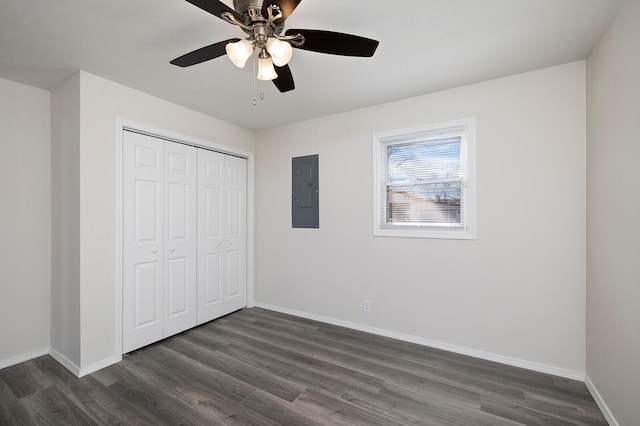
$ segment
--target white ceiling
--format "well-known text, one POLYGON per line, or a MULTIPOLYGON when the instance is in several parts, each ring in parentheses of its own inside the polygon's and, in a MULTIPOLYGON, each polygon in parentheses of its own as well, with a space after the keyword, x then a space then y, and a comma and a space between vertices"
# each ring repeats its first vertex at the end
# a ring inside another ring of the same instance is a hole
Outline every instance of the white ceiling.
MULTIPOLYGON (((182 0, 0 0, 0 77, 45 89, 52 89, 80 69, 249 129, 260 129, 346 111, 586 58, 621 4, 617 0, 303 0, 288 20, 285 28, 321 29, 355 34, 379 40, 381 45, 373 58, 339 57, 295 49, 290 64, 297 88, 282 95, 269 81, 264 85, 265 100, 253 105, 253 66, 236 69, 225 56, 187 69, 168 64, 170 60, 205 45, 244 34, 241 30, 182 0)), ((233 0, 224 0, 231 7, 233 0)))

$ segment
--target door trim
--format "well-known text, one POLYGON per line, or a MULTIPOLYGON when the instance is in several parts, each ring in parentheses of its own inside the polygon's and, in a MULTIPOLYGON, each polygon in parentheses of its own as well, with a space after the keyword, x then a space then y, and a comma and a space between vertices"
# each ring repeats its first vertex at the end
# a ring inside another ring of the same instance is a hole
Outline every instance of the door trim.
POLYGON ((116 227, 115 244, 115 261, 116 269, 115 280, 114 359, 116 363, 122 360, 122 338, 123 332, 122 327, 123 257, 123 132, 127 130, 170 141, 244 158, 247 160, 247 198, 246 202, 247 214, 247 307, 255 307, 254 288, 254 168, 255 159, 253 153, 226 145, 200 139, 116 117, 116 138, 115 143, 116 163, 115 200, 116 212, 115 223, 116 227))

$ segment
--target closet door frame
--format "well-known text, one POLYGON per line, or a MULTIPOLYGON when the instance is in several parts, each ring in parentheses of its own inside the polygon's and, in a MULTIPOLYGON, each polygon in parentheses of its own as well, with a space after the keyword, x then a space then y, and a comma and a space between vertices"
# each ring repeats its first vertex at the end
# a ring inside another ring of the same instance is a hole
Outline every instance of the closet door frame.
POLYGON ((254 262, 254 214, 254 154, 245 150, 192 137, 117 117, 115 146, 116 172, 115 180, 116 194, 116 216, 115 220, 116 230, 114 251, 116 271, 115 275, 114 322, 114 349, 113 362, 116 363, 122 360, 123 350, 123 323, 122 319, 123 293, 123 230, 124 224, 123 195, 123 132, 127 130, 170 141, 241 157, 247 159, 246 234, 246 259, 247 307, 255 307, 253 266, 254 262))

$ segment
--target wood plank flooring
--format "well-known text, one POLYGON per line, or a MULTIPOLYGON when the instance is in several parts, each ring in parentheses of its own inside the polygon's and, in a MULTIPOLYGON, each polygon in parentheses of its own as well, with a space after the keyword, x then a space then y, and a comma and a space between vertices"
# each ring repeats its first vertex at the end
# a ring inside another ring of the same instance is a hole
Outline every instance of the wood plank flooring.
POLYGON ((79 379, 47 355, 0 371, 0 425, 113 425, 160 425, 164 424, 199 425, 572 425, 607 425, 606 421, 583 383, 450 353, 257 308, 243 310, 129 354, 120 363, 79 379))

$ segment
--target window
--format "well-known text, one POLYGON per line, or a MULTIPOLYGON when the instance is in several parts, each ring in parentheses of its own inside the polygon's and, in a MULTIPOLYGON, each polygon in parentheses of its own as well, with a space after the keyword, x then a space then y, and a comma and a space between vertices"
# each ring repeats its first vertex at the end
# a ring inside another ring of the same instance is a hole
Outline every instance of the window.
POLYGON ((382 236, 464 239, 475 239, 475 200, 473 175, 475 126, 474 118, 437 125, 373 135, 375 181, 374 188, 374 235, 382 236))

